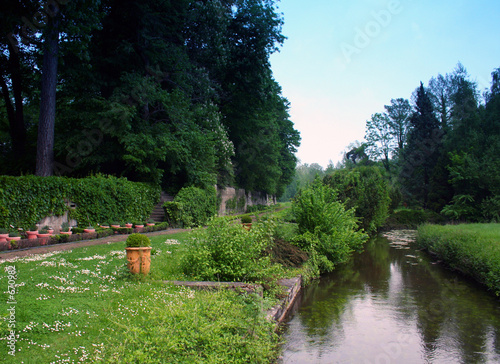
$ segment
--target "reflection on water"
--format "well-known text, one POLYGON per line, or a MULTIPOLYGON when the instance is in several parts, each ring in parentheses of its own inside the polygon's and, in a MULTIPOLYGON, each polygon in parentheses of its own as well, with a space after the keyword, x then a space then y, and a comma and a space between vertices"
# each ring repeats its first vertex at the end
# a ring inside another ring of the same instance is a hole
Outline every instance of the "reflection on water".
POLYGON ((375 363, 500 363, 500 302, 474 283, 436 264, 423 252, 416 250, 408 240, 390 236, 391 240, 381 237, 368 243, 363 253, 358 254, 347 264, 319 280, 304 290, 300 307, 285 327, 282 363, 375 363))

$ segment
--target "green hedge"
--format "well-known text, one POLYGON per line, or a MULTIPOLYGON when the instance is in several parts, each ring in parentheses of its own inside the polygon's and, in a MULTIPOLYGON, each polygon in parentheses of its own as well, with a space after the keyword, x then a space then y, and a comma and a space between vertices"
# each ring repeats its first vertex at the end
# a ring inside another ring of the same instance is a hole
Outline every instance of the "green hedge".
POLYGON ((167 220, 172 226, 179 226, 188 227, 206 225, 209 219, 215 215, 216 215, 217 201, 216 191, 215 188, 203 189, 195 187, 185 187, 180 190, 173 202, 166 202, 163 206, 167 220))
POLYGON ((417 243, 420 247, 425 249, 435 254, 448 265, 453 268, 458 270, 484 284, 499 297, 500 293, 500 224, 463 224, 461 225, 448 225, 444 226, 434 225, 423 225, 418 228, 417 243))
POLYGON ((124 178, 118 178, 111 176, 96 175, 91 177, 80 179, 61 177, 47 177, 25 176, 20 177, 0 176, 0 227, 11 225, 18 227, 26 228, 36 223, 46 216, 55 215, 62 215, 65 211, 69 211, 69 216, 77 221, 81 226, 96 225, 102 221, 115 220, 135 220, 144 221, 148 219, 153 208, 159 198, 160 188, 144 183, 131 182, 124 178), (77 204, 75 209, 69 208, 67 204, 69 202, 77 204))

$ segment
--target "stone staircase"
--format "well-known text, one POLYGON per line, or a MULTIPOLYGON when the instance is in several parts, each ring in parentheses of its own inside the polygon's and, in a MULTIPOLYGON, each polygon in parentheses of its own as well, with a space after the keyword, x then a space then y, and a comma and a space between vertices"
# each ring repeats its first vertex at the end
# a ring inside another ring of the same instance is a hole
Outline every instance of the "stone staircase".
POLYGON ((165 221, 165 216, 163 206, 164 202, 170 201, 174 201, 174 197, 162 191, 160 196, 160 200, 159 202, 154 208, 151 214, 150 218, 154 220, 156 222, 161 222, 165 221))

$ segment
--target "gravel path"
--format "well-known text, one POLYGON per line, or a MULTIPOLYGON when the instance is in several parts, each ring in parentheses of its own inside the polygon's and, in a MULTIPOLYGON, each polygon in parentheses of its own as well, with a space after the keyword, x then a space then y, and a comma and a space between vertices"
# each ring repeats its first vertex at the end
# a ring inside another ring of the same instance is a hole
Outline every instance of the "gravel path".
MULTIPOLYGON (((109 243, 110 242, 126 241, 128 235, 121 234, 119 235, 113 235, 97 239, 79 241, 75 242, 59 244, 34 247, 22 250, 0 252, 0 261, 1 261, 38 254, 43 254, 54 251, 60 251, 71 250, 77 248, 109 243)), ((144 233, 144 235, 151 237, 151 236, 166 235, 189 231, 189 229, 170 229, 148 233, 144 233)))

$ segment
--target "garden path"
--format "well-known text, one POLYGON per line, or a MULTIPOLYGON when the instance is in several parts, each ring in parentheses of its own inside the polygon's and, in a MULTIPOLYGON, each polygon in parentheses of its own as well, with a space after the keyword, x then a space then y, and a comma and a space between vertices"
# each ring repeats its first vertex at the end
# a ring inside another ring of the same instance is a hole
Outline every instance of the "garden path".
MULTIPOLYGON (((10 251, 0 253, 0 261, 32 255, 43 254, 54 251, 59 251, 70 250, 76 248, 102 244, 105 244, 109 242, 113 242, 126 241, 127 235, 123 234, 119 234, 96 239, 86 240, 74 242, 59 244, 49 245, 34 247, 22 250, 10 251)), ((143 234, 147 236, 167 235, 189 231, 189 229, 169 229, 167 230, 158 231, 143 234)))

